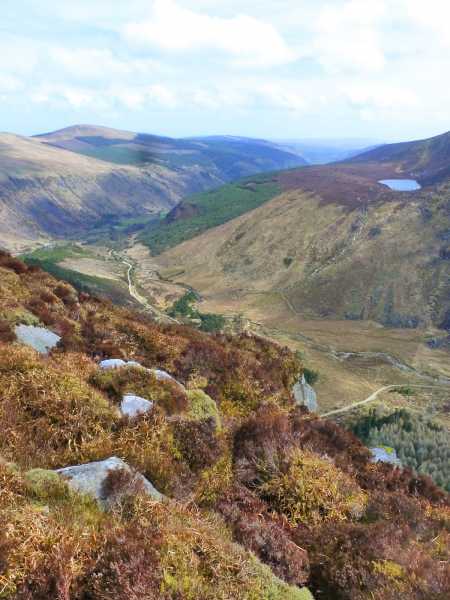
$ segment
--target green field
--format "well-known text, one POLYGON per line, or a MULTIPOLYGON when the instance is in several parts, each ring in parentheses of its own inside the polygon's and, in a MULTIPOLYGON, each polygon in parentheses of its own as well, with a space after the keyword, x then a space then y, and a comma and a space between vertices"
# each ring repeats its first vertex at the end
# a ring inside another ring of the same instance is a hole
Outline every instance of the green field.
POLYGON ((281 187, 269 177, 261 176, 232 184, 227 185, 218 189, 188 197, 184 202, 196 207, 198 214, 171 222, 165 221, 153 224, 147 228, 139 235, 139 239, 150 248, 154 254, 159 254, 166 250, 198 235, 209 229, 220 225, 258 207, 281 193, 281 187))
POLYGON ((59 279, 66 281, 72 285, 77 289, 95 295, 105 297, 119 304, 125 305, 130 303, 130 298, 127 286, 122 282, 94 276, 88 275, 60 266, 61 262, 68 258, 87 258, 95 256, 92 252, 76 244, 65 245, 48 247, 36 250, 21 257, 26 264, 37 266, 59 279))

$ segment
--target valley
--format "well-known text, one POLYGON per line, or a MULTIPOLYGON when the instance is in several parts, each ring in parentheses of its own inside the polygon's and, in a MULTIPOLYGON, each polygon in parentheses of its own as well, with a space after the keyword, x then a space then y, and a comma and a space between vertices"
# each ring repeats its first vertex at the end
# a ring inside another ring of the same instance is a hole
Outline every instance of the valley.
POLYGON ((334 411, 361 401, 385 386, 443 385, 443 389, 414 387, 415 393, 407 397, 392 390, 380 392, 375 402, 420 411, 429 410, 445 423, 449 419, 450 350, 443 326, 450 312, 450 262, 446 257, 450 203, 450 186, 442 166, 441 152, 434 151, 446 146, 447 133, 437 139, 408 146, 414 160, 398 145, 370 151, 364 162, 358 157, 342 164, 308 167, 256 176, 204 193, 189 196, 164 217, 136 220, 118 219, 79 238, 85 252, 57 262, 58 266, 87 277, 102 277, 105 294, 118 299, 105 282, 129 294, 127 302, 151 312, 158 320, 168 320, 167 311, 190 290, 194 290, 201 313, 223 315, 232 331, 243 327, 299 351, 310 368, 320 374, 316 386, 322 412, 334 411), (417 191, 395 191, 378 182, 391 178, 400 179, 413 176, 426 185, 417 191), (440 182, 427 186, 428 178, 437 176, 443 172, 440 182))

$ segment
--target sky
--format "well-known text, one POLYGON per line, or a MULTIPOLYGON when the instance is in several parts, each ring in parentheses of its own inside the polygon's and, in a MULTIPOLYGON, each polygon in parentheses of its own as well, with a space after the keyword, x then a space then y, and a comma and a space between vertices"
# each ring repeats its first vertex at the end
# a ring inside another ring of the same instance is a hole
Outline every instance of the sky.
POLYGON ((218 134, 284 139, 325 138, 356 138, 391 141, 429 137, 450 130, 450 0, 29 0, 2 0, 0 30, 0 130, 28 135, 50 131, 80 122, 177 137, 218 134))

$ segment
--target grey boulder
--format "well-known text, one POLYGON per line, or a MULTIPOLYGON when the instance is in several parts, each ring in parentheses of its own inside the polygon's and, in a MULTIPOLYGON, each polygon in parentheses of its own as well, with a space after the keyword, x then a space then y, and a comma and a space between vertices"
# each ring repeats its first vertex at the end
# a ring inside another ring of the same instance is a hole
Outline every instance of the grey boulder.
POLYGON ((126 367, 130 367, 141 368, 155 376, 158 381, 170 381, 176 384, 183 390, 186 388, 171 375, 165 371, 160 369, 149 369, 145 367, 136 361, 125 361, 121 359, 105 359, 100 362, 99 365, 101 369, 106 370, 116 369, 126 367))
POLYGON ((127 363, 124 360, 120 359, 105 359, 107 360, 102 360, 99 364, 100 368, 104 370, 108 370, 120 368, 126 366, 127 363))
POLYGON ((395 449, 386 447, 372 447, 370 449, 372 456, 372 462, 383 462, 391 464, 397 466, 401 466, 401 462, 397 455, 395 449))
POLYGON ((37 351, 43 354, 47 354, 49 350, 56 346, 61 338, 56 334, 46 328, 29 325, 20 324, 15 327, 16 336, 18 341, 33 348, 37 351))
POLYGON ((120 408, 123 415, 130 417, 135 417, 146 413, 152 410, 153 406, 153 402, 139 396, 131 394, 127 394, 123 396, 120 408))
POLYGON ((108 508, 123 497, 129 495, 134 495, 141 492, 149 496, 156 501, 162 501, 164 497, 144 476, 133 469, 121 459, 116 457, 111 457, 106 460, 68 467, 56 470, 56 472, 65 479, 70 487, 78 492, 86 494, 92 497, 104 508, 108 508), (119 471, 129 476, 129 477, 122 478, 126 483, 112 493, 108 490, 107 479, 110 473, 115 471, 119 471))
POLYGON ((318 408, 317 395, 313 387, 309 385, 306 381, 304 374, 303 373, 299 380, 293 387, 292 391, 296 404, 300 406, 306 406, 310 412, 317 412, 318 408))

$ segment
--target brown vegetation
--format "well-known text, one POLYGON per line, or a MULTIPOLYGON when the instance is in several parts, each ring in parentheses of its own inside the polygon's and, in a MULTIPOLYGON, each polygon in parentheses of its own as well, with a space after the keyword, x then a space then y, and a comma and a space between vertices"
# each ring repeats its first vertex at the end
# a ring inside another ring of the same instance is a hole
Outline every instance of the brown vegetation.
POLYGON ((6 339, 0 345, 0 492, 0 556, 0 597, 15 599, 99 600, 144 598, 170 600, 198 599, 297 600, 309 597, 296 586, 307 584, 319 598, 331 600, 390 600, 399 595, 416 600, 441 600, 448 595, 448 496, 427 478, 384 464, 372 464, 368 450, 352 435, 333 423, 319 419, 293 405, 291 387, 302 366, 298 358, 284 348, 252 335, 209 335, 181 326, 161 326, 142 316, 76 292, 41 273, 3 268, 0 289, 2 317, 9 324, 20 314, 46 318, 63 339, 48 357, 6 339), (142 497, 125 472, 112 472, 105 483, 104 495, 120 500, 111 512, 102 514, 93 502, 70 492, 55 474, 42 470, 115 456, 120 456, 173 500, 160 505, 142 497), (163 368, 190 387, 186 395, 177 385, 158 381, 142 368, 127 368, 101 373, 96 361, 103 356, 132 358, 149 368, 163 368), (155 401, 154 411, 137 419, 121 418, 116 405, 128 390, 155 401), (210 404, 192 407, 193 400, 210 404))

